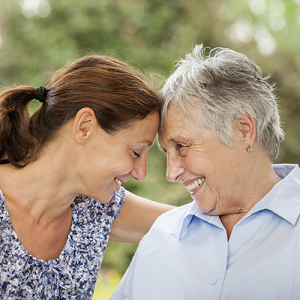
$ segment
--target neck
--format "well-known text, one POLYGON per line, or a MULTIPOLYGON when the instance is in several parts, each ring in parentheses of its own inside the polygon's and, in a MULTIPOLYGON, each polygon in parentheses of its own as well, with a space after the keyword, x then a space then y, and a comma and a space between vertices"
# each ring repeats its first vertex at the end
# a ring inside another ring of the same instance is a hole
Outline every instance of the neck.
MULTIPOLYGON (((233 193, 238 196, 235 200, 237 204, 231 213, 225 215, 221 215, 220 219, 227 232, 228 240, 229 240, 233 227, 263 198, 273 187, 277 183, 281 180, 274 171, 272 167, 269 158, 262 152, 252 157, 252 158, 248 163, 249 168, 246 168, 246 173, 243 178, 244 185, 240 188, 240 192, 233 193)), ((227 201, 233 201, 231 199, 227 201)))
POLYGON ((55 143, 45 148, 36 160, 30 163, 22 169, 15 169, 11 164, 0 165, 0 174, 5 174, 5 176, 0 176, 0 188, 4 195, 7 207, 16 208, 26 211, 30 215, 39 222, 41 220, 46 220, 49 222, 59 219, 68 211, 76 195, 81 192, 77 190, 79 185, 72 165, 72 160, 63 147, 55 145, 55 143))

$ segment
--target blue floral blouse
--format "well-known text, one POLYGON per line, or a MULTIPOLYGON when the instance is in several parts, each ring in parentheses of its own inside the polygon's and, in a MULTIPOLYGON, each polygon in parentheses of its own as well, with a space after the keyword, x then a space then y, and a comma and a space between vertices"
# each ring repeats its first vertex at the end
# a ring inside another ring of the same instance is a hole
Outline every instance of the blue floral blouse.
POLYGON ((73 212, 71 229, 64 247, 61 253, 57 259, 46 262, 30 255, 23 247, 15 232, 11 223, 4 199, 3 194, 0 189, 0 299, 72 299, 77 299, 88 300, 92 298, 96 281, 110 234, 112 223, 119 213, 122 207, 125 196, 124 188, 122 188, 114 194, 110 202, 105 204, 101 204, 96 200, 83 195, 78 195, 75 199, 72 205, 73 212))

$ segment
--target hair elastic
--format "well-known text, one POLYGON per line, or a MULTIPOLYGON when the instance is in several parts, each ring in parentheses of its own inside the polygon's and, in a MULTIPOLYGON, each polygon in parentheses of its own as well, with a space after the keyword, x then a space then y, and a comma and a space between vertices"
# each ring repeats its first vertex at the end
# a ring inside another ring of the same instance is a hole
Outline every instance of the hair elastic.
POLYGON ((39 100, 40 102, 44 102, 46 95, 46 91, 45 87, 41 85, 41 86, 37 88, 37 93, 36 100, 39 100))

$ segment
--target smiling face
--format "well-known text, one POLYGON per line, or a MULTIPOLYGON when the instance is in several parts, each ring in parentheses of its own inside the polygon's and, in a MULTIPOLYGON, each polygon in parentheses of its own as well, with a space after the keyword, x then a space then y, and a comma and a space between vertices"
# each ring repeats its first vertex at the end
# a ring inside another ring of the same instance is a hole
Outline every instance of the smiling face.
POLYGON ((180 113, 171 105, 169 106, 164 127, 160 132, 158 138, 160 146, 167 154, 167 179, 173 182, 177 181, 183 184, 187 189, 196 202, 197 206, 202 212, 213 215, 222 215, 235 213, 243 209, 245 205, 243 197, 245 191, 249 190, 249 183, 247 183, 247 177, 249 173, 249 167, 245 162, 247 154, 241 132, 235 127, 235 139, 230 147, 227 146, 220 142, 212 131, 197 124, 190 118, 180 113))
POLYGON ((144 119, 135 121, 129 128, 119 130, 118 132, 112 135, 107 133, 98 126, 96 135, 89 146, 88 151, 84 151, 85 158, 82 161, 81 167, 83 168, 82 175, 82 179, 85 185, 84 189, 87 190, 87 195, 97 199, 100 203, 105 203, 109 201, 114 193, 119 189, 121 184, 132 178, 138 181, 142 181, 146 178, 147 170, 147 154, 155 138, 158 129, 159 121, 159 116, 157 112, 149 115, 144 119))

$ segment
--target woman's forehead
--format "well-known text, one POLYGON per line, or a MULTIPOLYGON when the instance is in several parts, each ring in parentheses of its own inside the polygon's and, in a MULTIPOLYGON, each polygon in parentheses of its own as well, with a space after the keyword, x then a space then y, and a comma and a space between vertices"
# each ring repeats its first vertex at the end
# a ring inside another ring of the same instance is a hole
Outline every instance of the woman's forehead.
POLYGON ((188 115, 180 113, 176 108, 170 108, 167 115, 165 120, 164 127, 159 131, 158 136, 159 143, 162 145, 164 144, 184 142, 200 134, 203 128, 198 124, 191 118, 188 117, 188 115))
POLYGON ((191 116, 186 113, 178 111, 179 110, 175 107, 171 105, 168 109, 165 119, 164 125, 161 131, 166 132, 171 131, 183 131, 180 129, 190 129, 199 127, 199 123, 198 125, 191 116))

